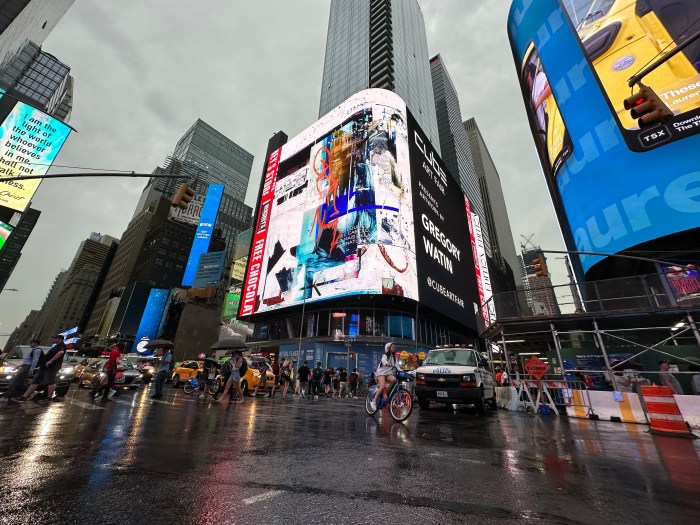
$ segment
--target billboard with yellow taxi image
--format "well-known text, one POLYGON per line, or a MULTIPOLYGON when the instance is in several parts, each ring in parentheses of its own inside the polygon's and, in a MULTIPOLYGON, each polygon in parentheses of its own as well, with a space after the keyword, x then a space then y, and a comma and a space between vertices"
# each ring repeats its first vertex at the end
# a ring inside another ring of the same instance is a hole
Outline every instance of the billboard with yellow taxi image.
POLYGON ((667 140, 660 141, 640 140, 638 123, 623 106, 623 101, 633 93, 628 84, 628 79, 696 34, 700 28, 700 0, 561 0, 562 5, 577 33, 585 53, 622 128, 633 133, 623 133, 631 149, 644 150, 700 131, 700 38, 692 42, 680 52, 658 66, 640 81, 652 88, 674 114, 674 118, 666 125, 668 129, 667 140))

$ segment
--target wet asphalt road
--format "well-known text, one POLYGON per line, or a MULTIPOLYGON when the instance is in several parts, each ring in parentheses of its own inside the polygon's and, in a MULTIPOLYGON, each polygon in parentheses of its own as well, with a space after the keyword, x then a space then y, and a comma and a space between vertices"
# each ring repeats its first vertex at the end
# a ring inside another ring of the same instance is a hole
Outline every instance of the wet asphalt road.
POLYGON ((416 409, 406 423, 395 423, 387 413, 375 418, 366 416, 361 400, 246 399, 244 405, 220 406, 166 386, 167 397, 154 403, 146 386, 99 405, 88 401, 87 391, 72 389, 64 402, 41 407, 35 404, 0 408, 0 524, 57 523, 124 524, 137 523, 244 524, 487 523, 672 523, 680 525, 700 522, 700 441, 650 436, 642 426, 554 418, 498 411, 481 418, 467 410, 456 412, 442 408, 416 409))

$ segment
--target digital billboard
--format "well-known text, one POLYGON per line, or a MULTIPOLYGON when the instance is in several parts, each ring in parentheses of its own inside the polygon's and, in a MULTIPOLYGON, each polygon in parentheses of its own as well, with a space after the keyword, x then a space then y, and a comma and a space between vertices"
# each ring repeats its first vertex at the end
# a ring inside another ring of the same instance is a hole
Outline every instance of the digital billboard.
POLYGON ((270 155, 260 198, 240 307, 241 317, 305 303, 350 295, 379 294, 399 296, 423 303, 470 327, 474 327, 474 294, 469 292, 474 273, 469 244, 466 213, 460 191, 400 97, 385 90, 365 90, 352 97, 270 155))
POLYGON ((200 256, 192 286, 194 288, 204 288, 218 285, 220 281, 226 256, 226 251, 220 251, 218 252, 210 252, 202 254, 200 256))
POLYGON ((0 249, 1 251, 5 243, 8 239, 13 230, 12 226, 1 221, 0 222, 0 249))
MULTIPOLYGON (((664 236, 700 227, 700 173, 697 162, 697 152, 700 148, 700 85, 698 53, 700 42, 690 45, 641 80, 650 85, 675 114, 670 122, 640 129, 623 108, 623 100, 632 94, 627 80, 656 58, 671 50, 693 31, 686 31, 699 17, 700 2, 684 0, 669 2, 658 0, 514 0, 509 14, 508 30, 526 109, 541 161, 569 250, 616 253, 664 236), (546 80, 544 115, 537 102, 543 98, 537 95, 546 80), (537 86, 537 70, 541 78, 537 86)), ((580 269, 586 272, 604 258, 600 256, 580 255, 580 269)))
POLYGON ((143 346, 139 347, 138 343, 145 340, 153 340, 158 336, 166 311, 170 295, 170 289, 165 289, 154 288, 150 290, 146 303, 134 340, 137 344, 137 351, 147 351, 143 346))
POLYGON ((222 197, 224 184, 210 184, 208 187, 195 236, 190 252, 182 281, 182 286, 192 286, 195 276, 200 256, 208 250, 222 197))
POLYGON ((8 106, 9 97, 3 97, 4 91, 0 90, 4 110, 0 112, 0 117, 4 116, 0 132, 0 205, 21 212, 25 210, 42 179, 14 181, 4 181, 3 179, 19 176, 44 175, 50 167, 71 131, 70 127, 62 122, 23 102, 15 101, 8 106), (4 112, 10 107, 9 113, 4 112))

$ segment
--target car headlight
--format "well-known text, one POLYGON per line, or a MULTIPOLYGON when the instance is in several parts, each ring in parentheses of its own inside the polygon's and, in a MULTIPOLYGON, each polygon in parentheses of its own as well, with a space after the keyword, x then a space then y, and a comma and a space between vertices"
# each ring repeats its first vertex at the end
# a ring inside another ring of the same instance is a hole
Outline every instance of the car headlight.
POLYGON ((72 374, 75 372, 75 368, 73 366, 70 366, 62 368, 59 371, 60 374, 72 374))
POLYGON ((425 380, 425 374, 420 373, 416 375, 416 379, 421 380, 425 380))
POLYGON ((462 381, 471 382, 475 382, 476 380, 476 378, 474 374, 467 374, 462 376, 462 381))
POLYGON ((0 367, 0 373, 5 374, 9 374, 16 373, 19 369, 19 367, 14 366, 10 365, 6 365, 2 367, 0 367))

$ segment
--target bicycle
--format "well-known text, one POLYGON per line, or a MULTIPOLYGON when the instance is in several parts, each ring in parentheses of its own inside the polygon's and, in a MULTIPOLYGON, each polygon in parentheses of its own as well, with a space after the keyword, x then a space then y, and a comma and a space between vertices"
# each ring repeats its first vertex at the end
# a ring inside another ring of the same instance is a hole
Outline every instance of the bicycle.
POLYGON ((377 392, 378 386, 373 386, 370 388, 366 398, 365 409, 368 414, 373 416, 376 412, 389 405, 391 415, 396 421, 400 422, 404 421, 410 416, 413 406, 413 401, 412 396, 406 388, 401 384, 413 381, 415 377, 410 373, 399 370, 395 373, 396 380, 393 384, 387 396, 384 400, 377 400, 376 409, 372 410, 371 402, 377 392))
POLYGON ((210 385, 205 384, 200 380, 196 378, 191 378, 185 383, 184 388, 184 392, 188 394, 192 394, 203 389, 205 394, 214 395, 219 391, 220 384, 218 378, 210 385))

